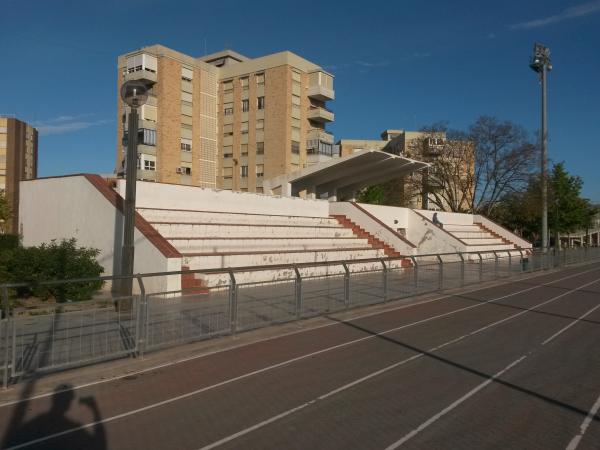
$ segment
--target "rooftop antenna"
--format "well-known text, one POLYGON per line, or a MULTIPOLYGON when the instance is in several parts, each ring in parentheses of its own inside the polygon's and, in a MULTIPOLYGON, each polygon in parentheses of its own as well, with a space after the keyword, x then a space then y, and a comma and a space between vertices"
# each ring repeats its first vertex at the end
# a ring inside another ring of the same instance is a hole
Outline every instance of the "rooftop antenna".
POLYGON ((208 54, 207 49, 207 39, 205 36, 204 41, 204 55, 206 56, 208 54))

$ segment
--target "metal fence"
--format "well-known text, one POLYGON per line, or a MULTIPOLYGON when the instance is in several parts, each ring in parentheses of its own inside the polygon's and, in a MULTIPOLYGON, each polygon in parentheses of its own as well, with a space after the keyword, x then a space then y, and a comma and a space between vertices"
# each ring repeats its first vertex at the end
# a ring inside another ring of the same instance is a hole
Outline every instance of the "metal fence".
MULTIPOLYGON (((229 283, 215 287, 195 288, 165 293, 146 293, 144 283, 148 278, 187 274, 191 271, 135 275, 138 295, 119 297, 103 291, 89 301, 30 305, 15 295, 16 289, 29 285, 25 283, 0 285, 4 311, 0 323, 0 370, 4 387, 31 373, 74 367, 115 358, 143 356, 144 352, 267 326, 446 289, 455 288, 550 268, 600 259, 600 248, 584 248, 546 253, 507 251, 444 254, 280 266, 271 266, 190 272, 199 277, 226 273, 229 283), (247 281, 240 274, 265 272, 279 270, 286 275, 266 281, 247 281)), ((92 280, 54 281, 42 284, 84 283, 92 280)), ((117 282, 125 277, 99 277, 103 281, 117 282)))

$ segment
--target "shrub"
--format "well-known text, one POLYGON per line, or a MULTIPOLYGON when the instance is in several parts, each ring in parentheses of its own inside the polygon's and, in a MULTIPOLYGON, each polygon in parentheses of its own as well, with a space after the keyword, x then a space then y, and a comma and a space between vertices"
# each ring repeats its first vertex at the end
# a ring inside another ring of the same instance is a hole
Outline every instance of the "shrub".
POLYGON ((28 296, 33 295, 44 300, 54 297, 57 302, 89 300, 94 293, 102 287, 103 281, 98 281, 71 283, 65 283, 54 285, 38 285, 41 281, 64 280, 78 278, 89 278, 101 276, 104 269, 96 260, 100 250, 90 248, 78 247, 74 238, 57 243, 54 239, 51 243, 33 247, 19 247, 13 250, 8 264, 5 269, 8 273, 11 282, 31 282, 31 287, 21 288, 17 290, 18 295, 28 296))
POLYGON ((16 249, 20 243, 20 238, 18 235, 10 234, 0 234, 0 254, 16 249))

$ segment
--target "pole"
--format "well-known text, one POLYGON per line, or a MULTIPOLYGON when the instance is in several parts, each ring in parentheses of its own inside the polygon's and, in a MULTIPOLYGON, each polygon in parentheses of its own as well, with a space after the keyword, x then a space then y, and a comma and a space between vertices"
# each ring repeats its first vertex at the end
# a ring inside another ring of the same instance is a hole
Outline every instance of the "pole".
POLYGON ((542 250, 545 254, 548 249, 548 209, 547 186, 548 177, 547 170, 547 102, 547 63, 544 62, 541 73, 542 105, 542 117, 541 130, 542 144, 541 167, 542 201, 542 250))
MULTIPOLYGON (((129 115, 126 168, 126 194, 124 206, 124 224, 121 275, 132 277, 134 265, 134 240, 135 218, 136 189, 137 169, 137 165, 138 115, 136 107, 131 107, 131 111, 129 115)), ((122 295, 127 296, 132 296, 132 288, 133 278, 122 280, 122 295)))

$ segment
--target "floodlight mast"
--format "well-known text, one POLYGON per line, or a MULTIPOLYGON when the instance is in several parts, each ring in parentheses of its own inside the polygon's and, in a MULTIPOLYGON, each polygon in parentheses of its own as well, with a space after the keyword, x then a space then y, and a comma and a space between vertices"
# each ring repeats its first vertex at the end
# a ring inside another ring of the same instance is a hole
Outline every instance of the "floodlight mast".
POLYGON ((548 184, 548 177, 547 164, 548 152, 547 147, 548 143, 547 122, 547 73, 552 70, 549 48, 540 43, 535 43, 533 55, 530 64, 530 68, 540 75, 542 95, 541 96, 541 171, 542 217, 542 235, 541 244, 542 250, 545 254, 549 248, 548 231, 548 200, 547 196, 548 184))

